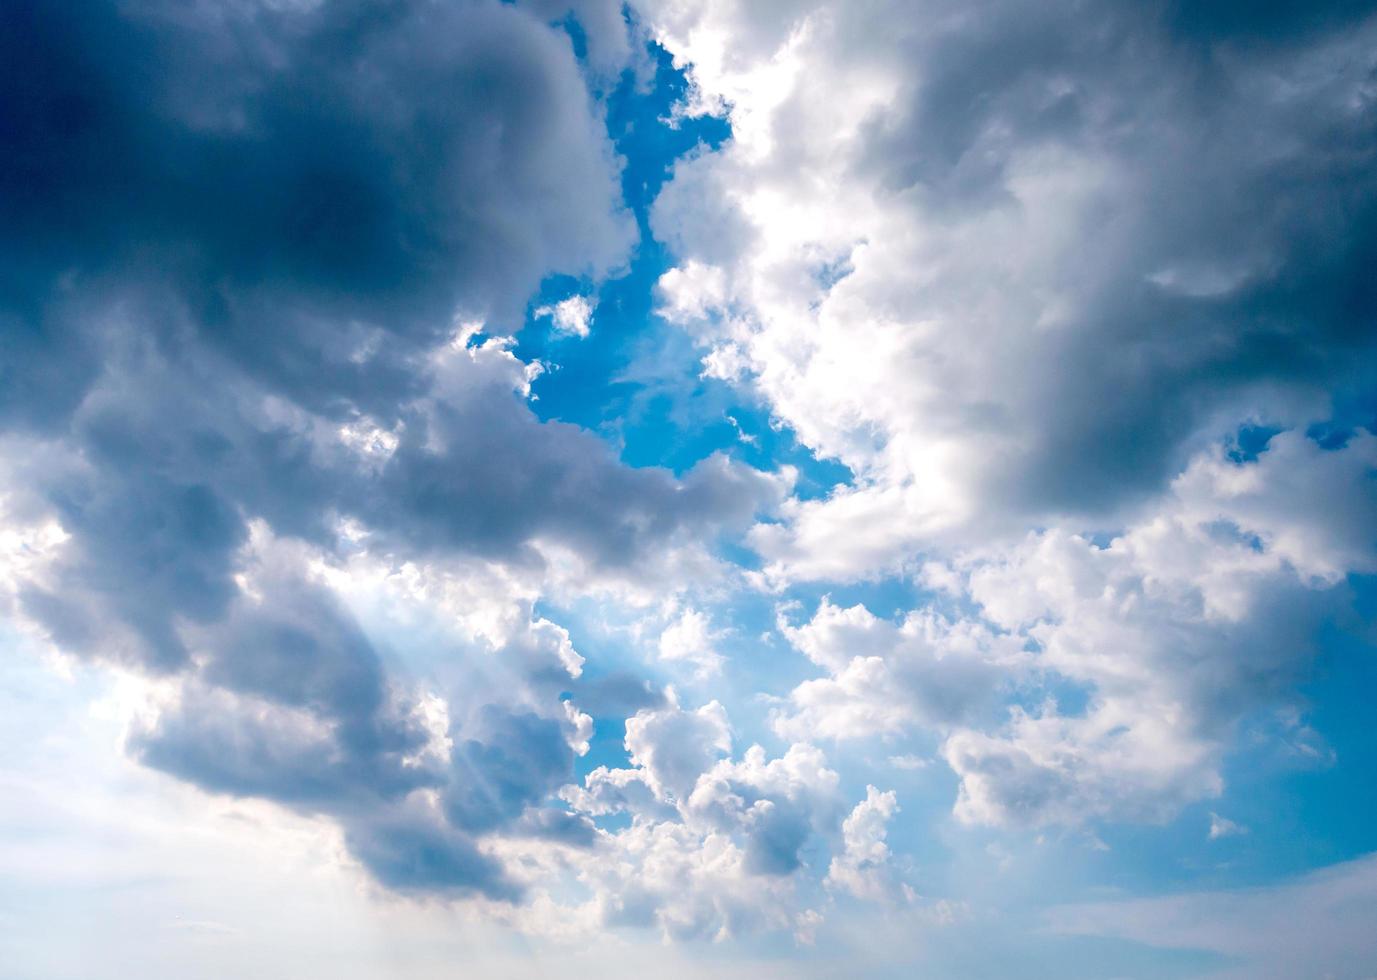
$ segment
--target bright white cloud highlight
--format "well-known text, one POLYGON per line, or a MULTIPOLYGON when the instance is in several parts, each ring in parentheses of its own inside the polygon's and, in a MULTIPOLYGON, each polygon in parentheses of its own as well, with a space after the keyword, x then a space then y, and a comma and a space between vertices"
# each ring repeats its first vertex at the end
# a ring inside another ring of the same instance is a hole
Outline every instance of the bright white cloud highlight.
POLYGON ((549 318, 555 330, 566 335, 581 338, 589 337, 593 308, 587 296, 573 295, 554 304, 537 307, 534 311, 535 318, 549 318))

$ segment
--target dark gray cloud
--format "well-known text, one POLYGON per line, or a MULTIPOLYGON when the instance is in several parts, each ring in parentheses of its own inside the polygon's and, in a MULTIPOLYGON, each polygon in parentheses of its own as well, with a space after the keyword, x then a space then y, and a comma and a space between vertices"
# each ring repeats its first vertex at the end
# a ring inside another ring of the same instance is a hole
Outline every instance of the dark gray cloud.
POLYGON ((27 0, 5 7, 0 58, 8 67, 0 94, 0 208, 3 306, 10 324, 0 367, 9 412, 42 414, 36 379, 57 374, 49 358, 61 358, 70 397, 96 366, 81 335, 93 303, 121 301, 146 284, 171 284, 208 341, 229 351, 255 372, 322 399, 377 387, 351 360, 350 333, 360 324, 423 343, 438 338, 459 309, 513 324, 538 280, 548 272, 597 273, 620 261, 631 239, 630 219, 620 210, 612 155, 564 37, 520 10, 494 2, 265 4, 94 3, 75 18, 64 4, 27 0))
MULTIPOLYGON (((376 552, 399 561, 444 562, 462 555, 538 567, 537 541, 571 549, 595 571, 628 575, 668 543, 744 522, 776 492, 760 474, 713 459, 684 476, 624 467, 607 444, 574 426, 541 423, 521 398, 524 366, 498 348, 450 348, 458 317, 485 319, 489 333, 515 330, 538 282, 554 272, 600 278, 626 260, 635 226, 619 200, 617 159, 566 34, 542 20, 575 11, 598 19, 599 57, 610 72, 628 53, 619 7, 541 4, 536 12, 491 0, 283 3, 96 2, 83 6, 22 0, 0 7, 0 437, 12 510, 54 517, 70 537, 42 578, 24 583, 18 606, 65 651, 181 679, 178 698, 130 738, 129 751, 145 763, 214 792, 260 797, 339 820, 353 852, 382 883, 400 889, 519 896, 495 862, 479 853, 474 836, 499 830, 588 846, 588 820, 541 807, 572 771, 573 754, 558 721, 490 708, 477 728, 458 731, 452 767, 436 764, 415 695, 293 547, 331 558, 343 519, 362 523, 376 552), (380 453, 349 445, 348 425, 393 439, 380 453), (449 819, 416 803, 419 788, 439 791, 449 819)), ((543 696, 553 682, 537 664, 524 682, 543 696)))
POLYGON ((471 839, 425 814, 403 813, 370 820, 361 820, 346 824, 346 838, 352 852, 383 885, 402 892, 463 896, 478 893, 497 900, 512 901, 521 898, 522 890, 506 876, 499 862, 477 850, 471 839))
MULTIPOLYGON (((971 18, 933 39, 915 36, 916 75, 911 91, 872 121, 859 173, 878 177, 891 195, 957 222, 1027 206, 1011 193, 1031 152, 1090 169, 1092 181, 1110 167, 1120 194, 1092 202, 1102 220, 1084 215, 1075 241, 1047 244, 1061 253, 1041 287, 1067 297, 1071 316, 1030 351, 1020 337, 1009 340, 1029 358, 1008 381, 1016 402, 985 416, 992 435, 1034 424, 1016 468, 999 479, 1012 503, 1074 511, 1111 506, 1127 495, 1158 489, 1181 468, 1197 431, 1220 407, 1251 399, 1266 414, 1264 386, 1285 387, 1311 397, 1370 383, 1377 294, 1368 271, 1377 260, 1377 115, 1371 97, 1377 63, 1345 42, 1345 32, 1374 11, 1370 3, 1125 6, 1112 4, 998 5, 998 15, 971 18)), ((957 294, 974 284, 951 282, 957 294)))
POLYGON ((475 833, 510 823, 530 806, 544 801, 570 778, 574 756, 559 722, 530 713, 514 714, 488 705, 481 714, 482 737, 457 740, 450 758, 455 778, 444 803, 452 824, 475 833))
POLYGON ((306 811, 345 817, 370 812, 405 796, 411 790, 439 782, 436 773, 403 765, 403 753, 420 748, 421 735, 402 718, 381 716, 344 718, 342 723, 331 717, 285 711, 271 701, 235 697, 212 688, 190 686, 177 706, 163 712, 154 727, 137 733, 130 741, 131 752, 143 763, 217 793, 264 798, 306 811))

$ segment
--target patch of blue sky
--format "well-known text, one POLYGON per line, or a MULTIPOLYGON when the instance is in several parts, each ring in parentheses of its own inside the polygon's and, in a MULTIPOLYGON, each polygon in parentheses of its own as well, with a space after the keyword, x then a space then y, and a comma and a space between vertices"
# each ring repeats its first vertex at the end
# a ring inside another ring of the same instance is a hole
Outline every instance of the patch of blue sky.
MULTIPOLYGON (((688 80, 663 48, 651 42, 646 50, 653 70, 643 76, 627 69, 605 99, 608 133, 623 162, 621 180, 624 201, 636 220, 639 238, 625 271, 600 284, 567 275, 547 277, 531 303, 514 351, 521 359, 541 361, 548 368, 533 385, 533 409, 541 418, 568 421, 599 433, 619 448, 623 460, 633 466, 664 466, 680 474, 715 452, 724 452, 764 470, 792 464, 799 472, 797 495, 809 500, 851 480, 850 470, 834 461, 818 459, 747 396, 721 381, 701 377, 700 355, 688 334, 655 316, 655 285, 675 259, 651 232, 650 207, 680 158, 716 150, 731 136, 726 118, 673 116, 688 92, 688 80), (575 294, 586 298, 593 310, 589 337, 571 336, 540 312, 575 294)), ((576 20, 564 23, 580 52, 583 40, 576 20)))
MULTIPOLYGON (((860 604, 878 618, 899 621, 911 610, 940 605, 944 597, 940 594, 923 587, 910 576, 896 575, 873 580, 852 582, 803 582, 792 584, 784 594, 784 600, 797 603, 805 618, 811 618, 824 596, 834 605, 846 608, 860 604)), ((795 626, 799 617, 795 616, 795 626)))
POLYGON ((549 277, 530 303, 528 320, 518 339, 517 356, 559 365, 538 381, 536 411, 544 417, 561 419, 598 430, 609 420, 624 417, 637 384, 620 380, 646 333, 666 329, 653 315, 655 282, 673 263, 666 249, 651 235, 649 209, 679 158, 700 149, 711 150, 721 145, 731 134, 727 120, 706 115, 669 121, 674 108, 688 94, 688 80, 663 48, 651 42, 647 51, 654 69, 647 80, 628 68, 605 100, 608 134, 622 160, 621 184, 624 202, 634 216, 640 234, 626 271, 595 288, 593 283, 566 276, 549 277), (589 296, 595 304, 593 335, 584 343, 561 336, 547 320, 535 316, 535 311, 576 293, 589 296))
POLYGON ((1299 871, 1349 859, 1377 850, 1377 827, 1370 818, 1377 806, 1377 731, 1371 723, 1373 691, 1377 691, 1377 637, 1373 625, 1377 609, 1377 576, 1351 576, 1348 583, 1355 597, 1353 622, 1329 623, 1321 637, 1318 656, 1309 681, 1300 688, 1303 714, 1296 725, 1270 718, 1255 719, 1240 751, 1231 756, 1225 770, 1226 798, 1214 808, 1250 830, 1234 840, 1240 851, 1231 873, 1240 880, 1264 882, 1299 871))
MULTIPOLYGON (((1059 935, 1036 931, 1036 923, 1028 932, 1010 930, 1006 921, 1003 930, 985 928, 976 941, 965 929, 952 934, 935 934, 929 956, 934 976, 989 977, 1018 977, 1022 980, 1101 980, 1105 977, 1151 977, 1160 980, 1207 976, 1230 964, 1229 958, 1206 951, 1159 948, 1117 938, 1059 935)), ((898 970, 885 976, 903 976, 898 970)))
POLYGON ((1234 436, 1226 442, 1226 457, 1236 463, 1247 463, 1256 461, 1267 448, 1272 438, 1283 430, 1279 426, 1248 424, 1240 427, 1234 436))

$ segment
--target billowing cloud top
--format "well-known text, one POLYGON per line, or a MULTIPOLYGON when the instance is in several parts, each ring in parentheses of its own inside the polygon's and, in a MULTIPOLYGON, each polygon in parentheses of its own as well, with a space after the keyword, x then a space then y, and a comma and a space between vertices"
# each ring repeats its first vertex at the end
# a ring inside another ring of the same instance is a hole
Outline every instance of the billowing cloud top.
MULTIPOLYGON (((800 975, 845 952, 876 974, 909 961, 919 934, 935 969, 973 977, 996 961, 944 959, 942 936, 994 927, 1137 942, 1106 970, 1157 969, 1133 957, 1157 943, 1242 958, 1233 919, 1192 941, 1124 927, 1097 887, 1134 880, 1143 854, 1170 854, 1183 871, 1141 889, 1234 888, 1377 849, 1377 840, 1326 823, 1377 744, 1350 731, 1360 704, 1316 678, 1364 678, 1377 552, 1377 17, 1365 5, 872 2, 357 0, 98 0, 81 6, 22 0, 0 10, 0 590, 12 658, 117 691, 121 771, 168 776, 202 806, 258 805, 266 822, 304 820, 338 843, 319 870, 368 884, 370 908, 448 909, 560 943, 721 940, 734 956, 791 956, 800 975), (1295 859, 1273 802, 1303 775, 1313 782, 1315 850, 1295 859)), ((1362 915, 1324 960, 1342 972, 1366 952, 1362 915)), ((27 779, 65 787, 33 735, 27 779)))

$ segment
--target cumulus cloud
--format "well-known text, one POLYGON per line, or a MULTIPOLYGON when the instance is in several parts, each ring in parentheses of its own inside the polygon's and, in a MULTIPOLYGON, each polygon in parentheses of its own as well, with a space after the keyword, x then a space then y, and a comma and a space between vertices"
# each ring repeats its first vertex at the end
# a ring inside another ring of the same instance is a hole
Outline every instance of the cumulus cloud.
POLYGON ((940 739, 941 755, 961 780, 954 813, 964 822, 999 825, 1081 824, 1098 819, 1159 821, 1189 803, 1222 792, 1221 765, 1245 718, 1271 714, 1282 727, 1294 726, 1295 690, 1310 668, 1319 631, 1348 604, 1345 576, 1377 569, 1374 436, 1359 430, 1340 448, 1326 449, 1299 432, 1279 432, 1250 460, 1233 456, 1222 446, 1204 452, 1120 534, 1101 542, 1056 528, 1035 532, 1011 547, 998 543, 955 553, 950 564, 925 567, 922 578, 939 584, 954 613, 921 608, 895 622, 878 618, 862 605, 840 608, 824 596, 810 621, 794 626, 782 615, 780 632, 826 676, 801 682, 774 712, 774 728, 785 737, 849 740, 923 732, 940 739))
POLYGON ((1243 717, 1257 710, 1283 711, 1314 653, 1316 632, 1345 602, 1335 568, 1369 571, 1376 556, 1349 552, 1352 539, 1338 528, 1370 527, 1371 516, 1356 517, 1371 508, 1372 437, 1362 434, 1342 450, 1327 452, 1298 434, 1283 434, 1254 462, 1235 463, 1211 453, 1196 461, 1176 483, 1173 502, 1101 548, 1082 538, 1045 531, 1004 557, 973 564, 969 591, 991 622, 1035 643, 1037 665, 1089 692, 1083 712, 1064 712, 1052 701, 1032 711, 1016 709, 1001 736, 959 731, 946 742, 944 755, 963 780, 957 815, 977 822, 1076 821, 1095 814, 1157 819, 1193 799, 1219 794, 1221 758, 1243 717), (1336 495, 1335 505, 1318 512, 1311 501, 1329 492, 1336 495), (1314 524, 1301 546, 1290 531, 1314 524), (1296 468, 1294 453, 1310 464, 1296 468))
POLYGON ((890 865, 891 853, 886 841, 888 823, 899 810, 894 791, 882 792, 868 785, 866 799, 858 803, 843 823, 843 849, 830 863, 826 879, 827 884, 857 897, 883 899, 901 894, 911 900, 914 895, 909 887, 896 884, 890 865))
POLYGON ((895 623, 823 601, 810 622, 781 631, 825 675, 799 684, 774 712, 777 732, 845 739, 930 731, 961 782, 955 814, 973 823, 1030 824, 1161 818, 1221 791, 1221 763, 1245 717, 1289 711, 1321 627, 1347 606, 1344 576, 1374 569, 1371 420, 1335 407, 1371 386, 1373 295, 1359 270, 1372 263, 1374 19, 1353 5, 1272 20, 1103 4, 987 5, 715 2, 691 5, 647 1, 637 6, 698 87, 697 101, 729 114, 734 139, 719 152, 680 161, 652 219, 680 261, 660 279, 661 313, 696 343, 709 374, 748 391, 819 456, 845 463, 853 478, 821 496, 794 499, 750 533, 766 588, 900 576, 932 589, 933 599, 895 623), (1272 434, 1261 449, 1240 446, 1239 430, 1272 434))
POLYGON ((661 632, 658 645, 660 657, 664 660, 690 663, 700 675, 712 674, 721 670, 722 658, 714 646, 719 636, 718 632, 713 630, 708 616, 699 610, 687 608, 661 632))
POLYGON ((589 335, 592 312, 592 305, 585 296, 573 295, 552 305, 537 307, 534 311, 534 317, 551 319, 553 327, 557 332, 585 339, 589 335))
MULTIPOLYGON (((1373 379, 1376 19, 1355 5, 1239 6, 913 2, 589 0, 91 2, 82 11, 42 0, 0 10, 0 428, 0 612, 65 656, 120 671, 142 694, 123 747, 138 762, 214 794, 266 800, 335 827, 354 863, 391 891, 467 900, 522 928, 653 927, 670 939, 723 939, 766 928, 813 941, 828 908, 914 901, 890 832, 899 799, 848 770, 863 755, 917 778, 931 756, 954 775, 953 824, 1011 828, 1164 820, 1222 792, 1226 759, 1246 726, 1271 717, 1325 759, 1297 696, 1322 629, 1347 608, 1354 576, 1377 574, 1377 441, 1363 407, 1373 379), (655 346, 681 373, 733 432, 729 445, 650 432, 666 466, 630 466, 642 451, 532 411, 533 387, 548 365, 513 336, 530 314, 580 356, 655 346), (681 155, 649 213, 628 210, 623 188, 657 183, 672 142, 705 113, 725 116, 731 138, 681 155), (643 91, 665 51, 686 74, 658 124, 616 101, 643 91), (840 462, 837 486, 810 494, 795 478, 816 459, 840 462), (603 642, 631 618, 634 652, 603 642), (774 603, 776 624, 745 622, 774 603)), ((1244 831, 1212 813, 1209 840, 1244 831)))
POLYGON ((841 609, 824 597, 811 621, 797 628, 782 623, 785 636, 814 663, 828 671, 829 677, 803 682, 790 694, 791 709, 775 718, 780 734, 799 736, 810 732, 819 737, 850 738, 892 734, 917 725, 942 729, 990 715, 1027 661, 1020 641, 973 622, 951 623, 927 611, 911 613, 900 625, 878 619, 862 605, 841 609))
POLYGON ((894 811, 894 794, 871 794, 847 818, 838 773, 829 766, 823 752, 807 742, 795 742, 779 757, 770 758, 763 746, 753 745, 733 759, 730 731, 722 706, 715 701, 689 712, 671 694, 668 706, 640 712, 627 722, 626 746, 633 768, 593 770, 581 785, 568 786, 561 794, 575 810, 597 818, 620 812, 632 816, 631 827, 602 833, 598 851, 581 865, 580 879, 594 887, 601 916, 612 925, 633 920, 656 921, 666 935, 724 937, 758 929, 795 930, 806 938, 823 919, 817 909, 799 913, 807 852, 819 845, 835 847, 832 884, 865 899, 886 899, 892 891, 883 862, 883 824, 894 811))
POLYGON ((95 4, 76 22, 61 5, 42 3, 6 11, 5 59, 15 70, 2 95, 11 146, 0 185, 5 202, 7 251, 26 258, 6 273, 4 373, 6 413, 36 425, 69 411, 106 357, 91 325, 128 311, 144 337, 174 341, 172 309, 187 309, 206 341, 260 375, 291 386, 299 400, 328 404, 342 395, 385 403, 409 381, 399 363, 414 343, 440 340, 456 312, 514 323, 539 278, 553 270, 600 275, 622 260, 634 234, 617 194, 615 164, 596 111, 563 35, 520 9, 483 0, 453 4, 400 3, 381 16, 368 4, 345 1, 303 5, 249 3, 183 10, 163 3, 95 4), (128 70, 137 64, 162 66, 158 72, 128 70))
POLYGON ((740 376, 808 446, 849 466, 857 480, 825 498, 794 503, 784 523, 760 527, 753 539, 780 578, 851 578, 908 567, 925 548, 1020 533, 1029 523, 1108 514, 1163 489, 1200 445, 1250 418, 1289 428, 1326 417, 1330 392, 1364 381, 1374 300, 1357 271, 1372 262, 1368 223, 1374 205, 1370 21, 1353 9, 1316 21, 1331 27, 1230 43, 1241 24, 1109 4, 983 5, 979 14, 951 3, 647 3, 637 6, 701 89, 729 105, 734 141, 721 152, 682 162, 656 207, 655 226, 682 260, 662 281, 666 313, 691 330, 716 377, 740 376))
POLYGON ((625 743, 631 761, 643 771, 647 783, 658 796, 671 801, 686 798, 699 777, 716 759, 730 751, 731 735, 725 708, 715 700, 692 711, 680 709, 676 697, 670 691, 669 704, 658 710, 643 710, 627 720, 625 743))
MULTIPOLYGON (((212 792, 259 797, 337 820, 360 863, 391 887, 514 899, 520 892, 478 839, 508 833, 589 846, 592 827, 551 802, 591 737, 591 719, 562 696, 583 664, 565 631, 533 610, 545 577, 637 580, 678 552, 706 553, 716 533, 745 525, 784 490, 773 478, 716 456, 683 473, 625 467, 607 443, 572 425, 540 422, 525 401, 538 368, 513 356, 508 339, 541 280, 556 272, 598 281, 625 263, 636 229, 619 196, 619 164, 606 133, 603 108, 558 20, 578 8, 596 58, 612 73, 627 60, 627 23, 607 4, 396 3, 385 7, 338 0, 319 4, 94 4, 77 17, 57 3, 5 8, 0 55, 11 69, 0 91, 7 150, 0 172, 1 250, 14 257, 0 281, 0 440, 7 512, 23 530, 5 543, 5 606, 63 653, 161 678, 157 703, 128 735, 135 758, 212 792), (430 642, 459 663, 492 655, 491 682, 431 662, 430 642), (430 631, 400 662, 378 633, 411 627, 430 631)), ((589 301, 581 297, 554 312, 563 327, 586 333, 589 301)))

